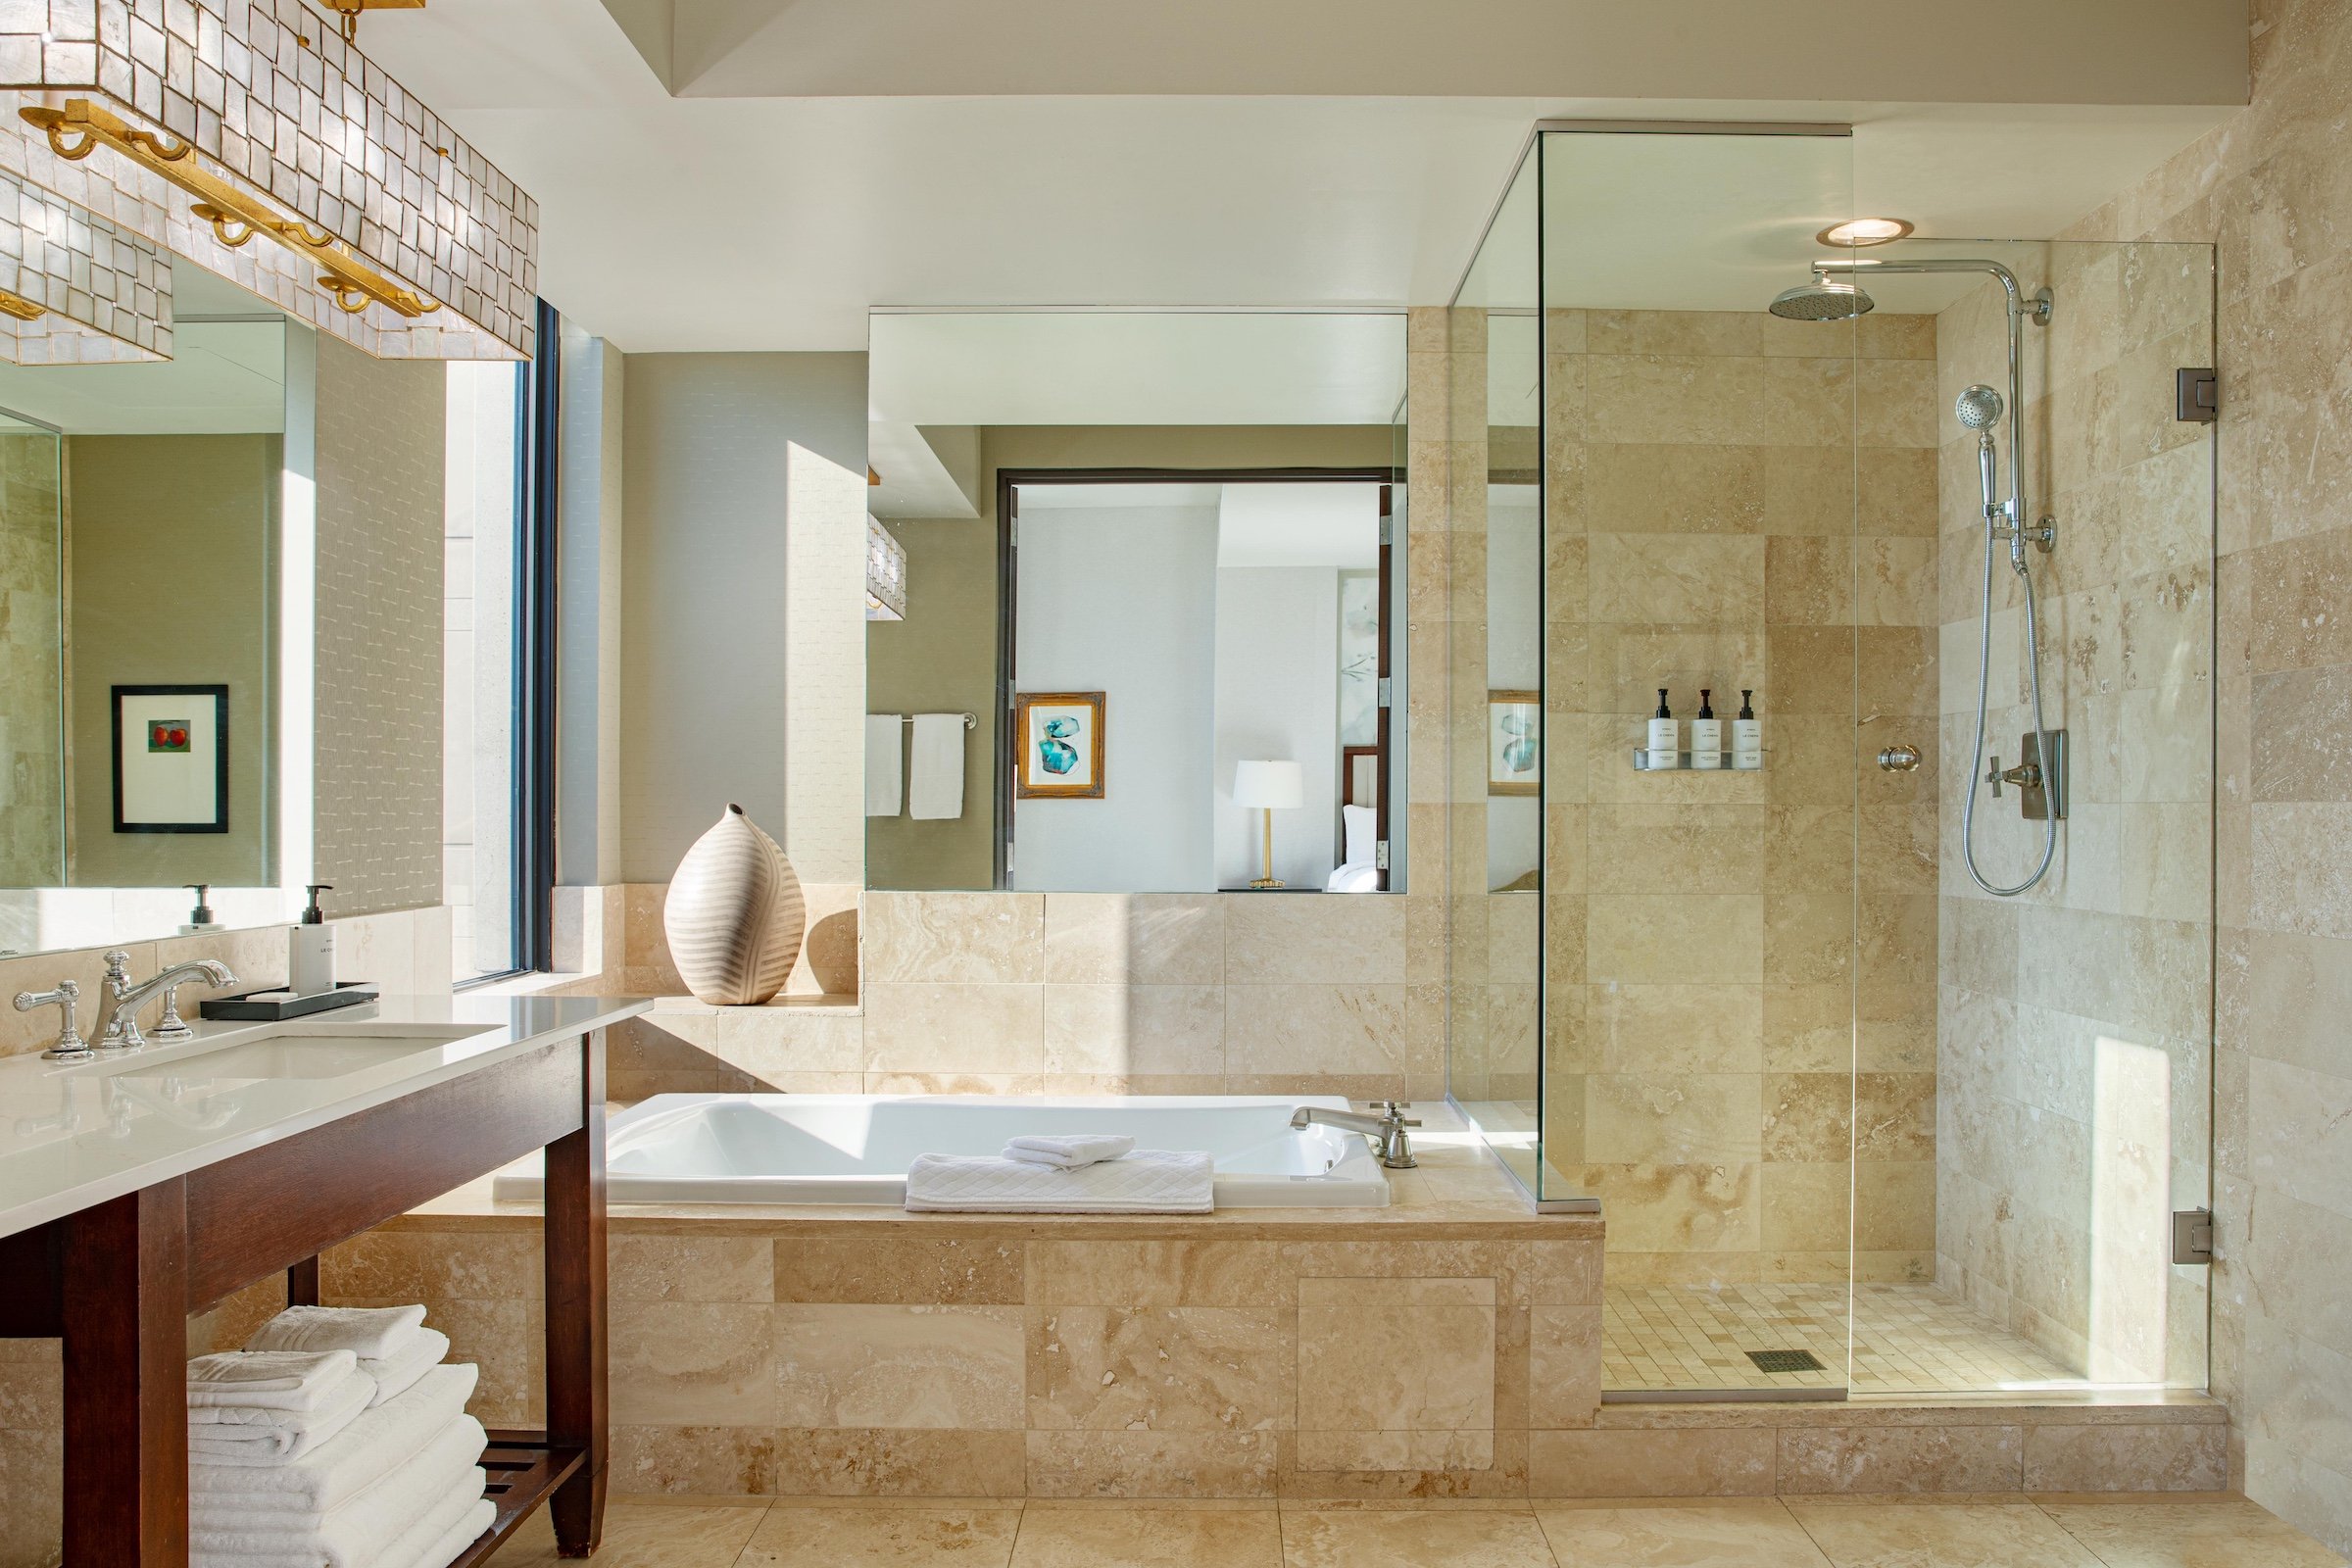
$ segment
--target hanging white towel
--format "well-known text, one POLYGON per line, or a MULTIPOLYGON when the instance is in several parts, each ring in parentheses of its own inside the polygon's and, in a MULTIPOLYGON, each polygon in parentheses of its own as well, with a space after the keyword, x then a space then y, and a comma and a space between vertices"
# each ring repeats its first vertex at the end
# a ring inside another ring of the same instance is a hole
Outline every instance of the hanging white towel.
POLYGON ((1135 1139, 1122 1135, 1092 1135, 1058 1136, 1032 1135, 1014 1137, 1008 1141, 1002 1152, 1004 1158, 1055 1168, 1072 1169, 1122 1157, 1134 1150, 1135 1139))
POLYGON ((903 789, 902 742, 904 727, 903 714, 865 714, 864 814, 868 816, 896 816, 900 813, 903 789))
POLYGON ((1066 1170, 1002 1157, 920 1154, 909 1164, 904 1207, 913 1211, 1064 1212, 1207 1212, 1213 1208, 1213 1167, 1210 1155, 1201 1152, 1138 1151, 1124 1157, 1066 1170))
POLYGON ((911 765, 908 792, 908 813, 911 818, 936 820, 959 818, 963 813, 965 725, 962 713, 918 713, 912 721, 911 765))

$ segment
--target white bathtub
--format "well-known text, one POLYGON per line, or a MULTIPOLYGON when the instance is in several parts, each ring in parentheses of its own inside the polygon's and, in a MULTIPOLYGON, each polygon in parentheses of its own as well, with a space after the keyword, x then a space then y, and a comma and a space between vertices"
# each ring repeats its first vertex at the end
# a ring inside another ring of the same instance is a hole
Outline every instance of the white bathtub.
MULTIPOLYGON (((1320 1125, 1294 1131, 1288 1118, 1301 1103, 1345 1110, 1346 1100, 1328 1097, 1021 1097, 741 1094, 657 1096, 612 1116, 609 1124, 609 1201, 622 1202, 901 1205, 906 1168, 917 1153, 996 1154, 1012 1135, 1082 1133, 1132 1134, 1139 1148, 1204 1151, 1213 1155, 1215 1206, 1386 1206, 1389 1185, 1363 1135, 1320 1125)), ((496 1177, 494 1198, 534 1200, 540 1196, 540 1176, 519 1172, 496 1177)))

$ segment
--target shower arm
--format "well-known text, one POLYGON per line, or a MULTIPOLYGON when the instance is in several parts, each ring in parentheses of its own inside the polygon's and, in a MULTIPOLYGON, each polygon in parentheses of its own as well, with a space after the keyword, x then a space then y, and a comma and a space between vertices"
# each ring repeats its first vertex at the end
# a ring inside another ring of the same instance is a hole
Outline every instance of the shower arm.
MULTIPOLYGON (((2030 313, 2037 322, 2047 325, 2052 306, 2047 290, 2028 302, 2013 271, 1992 260, 1932 258, 1904 261, 1879 260, 1820 260, 1811 265, 1817 275, 1865 276, 1875 274, 1979 273, 1991 275, 2000 282, 2005 292, 2008 346, 2009 498, 2005 504, 1995 506, 1986 487, 1986 515, 1989 524, 1997 512, 2005 514, 2013 564, 2022 568, 2026 534, 2023 469, 2023 322, 2030 313)), ((1981 447, 1981 463, 1986 455, 1981 447)))

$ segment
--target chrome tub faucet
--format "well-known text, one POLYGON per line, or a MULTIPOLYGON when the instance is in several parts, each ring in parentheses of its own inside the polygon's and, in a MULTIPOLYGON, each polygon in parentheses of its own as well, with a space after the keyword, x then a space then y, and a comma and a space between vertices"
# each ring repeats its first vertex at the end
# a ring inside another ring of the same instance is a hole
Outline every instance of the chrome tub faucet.
POLYGON ((1382 1166, 1392 1169, 1414 1169, 1418 1163, 1412 1152, 1406 1129, 1420 1127, 1420 1120, 1403 1117, 1402 1111, 1411 1108, 1409 1102, 1379 1102, 1384 1113, 1378 1116, 1309 1105, 1298 1106, 1289 1123, 1297 1131, 1318 1123, 1363 1134, 1371 1140, 1382 1166))

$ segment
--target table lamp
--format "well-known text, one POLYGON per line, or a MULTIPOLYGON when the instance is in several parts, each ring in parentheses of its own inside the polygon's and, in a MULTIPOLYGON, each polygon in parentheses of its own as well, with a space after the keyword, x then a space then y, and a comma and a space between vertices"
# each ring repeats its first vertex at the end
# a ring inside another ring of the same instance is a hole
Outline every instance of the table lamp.
POLYGON ((1255 889, 1276 889, 1286 885, 1272 873, 1272 810, 1298 808, 1303 804, 1303 769, 1299 762, 1289 760, 1242 760, 1237 765, 1233 794, 1236 805, 1264 811, 1263 825, 1261 876, 1249 884, 1255 889))

